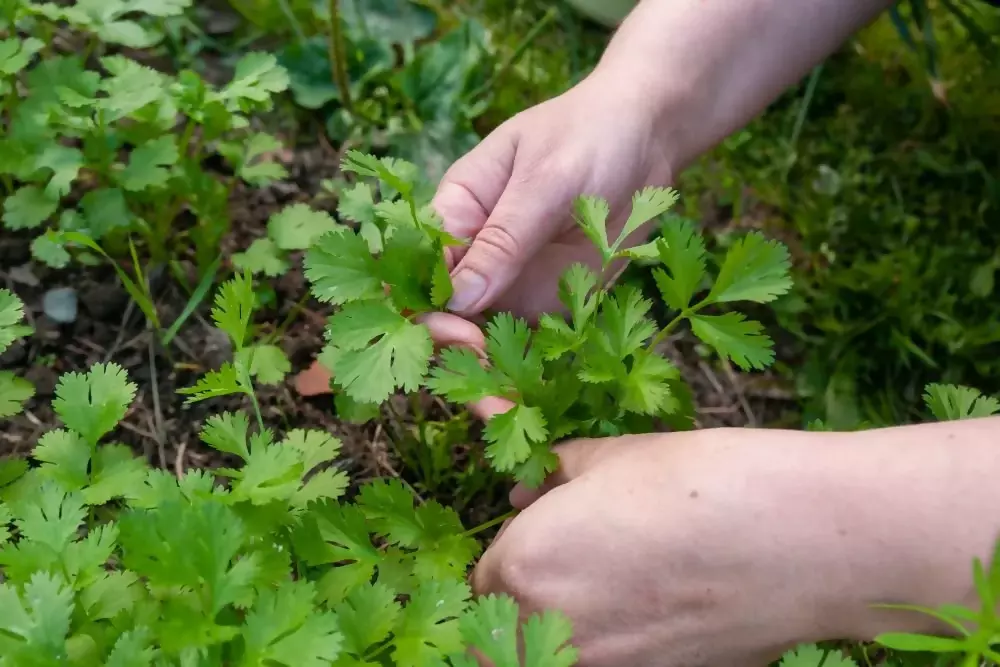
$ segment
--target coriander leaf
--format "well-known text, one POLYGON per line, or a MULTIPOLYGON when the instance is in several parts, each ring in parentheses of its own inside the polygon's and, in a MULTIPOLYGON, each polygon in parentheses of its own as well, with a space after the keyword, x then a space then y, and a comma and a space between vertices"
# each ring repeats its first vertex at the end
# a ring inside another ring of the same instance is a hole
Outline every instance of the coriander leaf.
POLYGON ((607 236, 607 220, 610 210, 606 200, 596 196, 581 196, 575 202, 575 220, 588 238, 601 254, 604 262, 609 262, 613 255, 607 236))
POLYGON ((314 210, 304 203, 299 203, 288 207, 271 217, 268 223, 268 234, 280 250, 304 250, 308 248, 320 237, 329 232, 336 230, 338 226, 335 220, 326 212, 314 210))
POLYGON ((725 359, 730 359, 745 371, 765 368, 774 361, 773 342, 763 332, 763 327, 757 321, 747 320, 741 313, 731 312, 720 316, 695 315, 690 318, 692 329, 696 336, 705 343, 715 348, 718 354, 725 359))
POLYGON ((578 656, 577 649, 567 645, 572 635, 572 625, 568 618, 558 612, 550 611, 541 615, 533 614, 523 626, 523 633, 525 648, 525 658, 524 667, 569 667, 577 662, 578 656))
POLYGON ((167 168, 176 164, 180 157, 178 146, 173 136, 165 135, 141 145, 132 151, 128 165, 119 175, 119 182, 126 191, 137 192, 152 188, 159 188, 164 187, 169 183, 170 173, 167 168))
POLYGON ((371 403, 382 402, 398 388, 408 392, 417 390, 426 375, 434 345, 426 326, 414 324, 382 302, 361 302, 349 304, 331 318, 327 332, 328 337, 340 350, 331 368, 335 380, 354 400, 371 403))
POLYGON ((577 332, 581 332, 593 315, 597 307, 597 298, 592 294, 598 283, 598 278, 594 272, 584 265, 579 263, 573 263, 560 279, 558 288, 560 300, 567 306, 572 317, 573 327, 577 332))
POLYGON ((371 187, 364 183, 357 183, 351 188, 343 191, 340 195, 338 205, 338 212, 341 217, 354 222, 374 224, 376 220, 374 199, 371 187))
POLYGON ((220 287, 215 299, 215 304, 212 310, 212 317, 217 327, 228 335, 237 351, 243 348, 244 343, 256 303, 256 295, 253 288, 252 280, 247 274, 235 276, 220 287))
POLYGON ((336 605, 333 610, 337 617, 344 637, 344 651, 359 658, 365 655, 369 648, 387 639, 401 611, 401 606, 395 601, 396 593, 381 583, 360 586, 349 594, 346 599, 336 605))
POLYGON ((314 296, 321 301, 338 305, 353 301, 385 297, 375 261, 364 239, 345 229, 323 235, 309 250, 305 257, 304 265, 306 278, 311 282, 314 296))
POLYGON ((227 412, 217 415, 210 416, 206 421, 200 435, 202 441, 219 451, 236 455, 246 461, 250 455, 247 445, 249 428, 249 417, 243 412, 233 413, 227 412))
POLYGON ((229 472, 236 478, 232 486, 233 497, 238 500, 248 500, 255 505, 265 505, 276 500, 289 501, 299 488, 304 469, 299 455, 294 449, 272 444, 270 431, 267 431, 251 439, 250 456, 241 470, 229 472))
POLYGON ((262 274, 269 277, 277 277, 285 274, 289 270, 290 265, 284 252, 268 237, 255 239, 245 252, 233 254, 232 263, 236 268, 256 274, 262 274))
POLYGON ((536 489, 540 487, 547 477, 559 467, 560 459, 552 450, 547 443, 534 443, 531 448, 531 454, 528 460, 517 466, 514 474, 516 480, 530 488, 536 489))
POLYGON ((281 348, 275 345, 267 345, 261 344, 243 348, 236 355, 237 360, 248 368, 250 375, 256 378, 261 383, 267 385, 275 385, 280 384, 291 370, 291 363, 287 356, 281 348))
POLYGON ((0 584, 0 630, 24 641, 23 652, 17 649, 15 655, 6 657, 25 662, 30 654, 32 664, 58 664, 63 662, 74 602, 73 590, 57 575, 37 571, 25 586, 22 600, 12 586, 6 583, 0 584))
POLYGON ((585 334, 577 332, 563 319, 558 316, 547 313, 541 316, 539 320, 539 327, 534 337, 534 343, 545 360, 552 361, 575 349, 583 343, 585 334))
POLYGON ((376 533, 386 536, 391 543, 418 550, 416 554, 416 574, 423 579, 434 579, 461 575, 479 551, 477 541, 466 535, 457 512, 434 501, 427 501, 414 509, 414 495, 397 480, 381 480, 365 485, 358 496, 358 503, 376 533))
POLYGON ((672 413, 679 407, 676 400, 672 397, 669 382, 680 377, 680 371, 666 359, 652 352, 641 350, 635 354, 632 365, 622 384, 621 408, 639 414, 655 415, 663 413, 672 413))
POLYGON ((58 200, 70 192, 72 185, 84 163, 83 153, 78 149, 55 143, 46 148, 38 157, 35 164, 36 169, 52 171, 51 178, 45 189, 46 196, 52 200, 58 200))
POLYGON ((382 255, 378 263, 379 276, 388 287, 391 300, 401 310, 419 313, 430 311, 435 309, 431 299, 433 276, 437 264, 444 261, 442 253, 415 227, 397 229, 392 235, 387 237, 382 255))
POLYGON ((56 484, 45 482, 33 498, 23 499, 11 503, 10 508, 15 517, 15 523, 21 534, 21 542, 35 543, 45 546, 57 555, 63 553, 74 539, 86 515, 80 495, 73 493, 67 493, 56 484))
POLYGON ((940 421, 945 421, 987 417, 1000 412, 1000 401, 994 398, 983 395, 977 390, 963 386, 939 384, 935 383, 927 386, 925 390, 924 399, 926 405, 936 419, 940 421))
POLYGON ((131 610, 140 598, 140 588, 138 578, 134 573, 126 571, 104 572, 97 578, 89 583, 80 593, 79 601, 89 620, 112 619, 121 612, 131 610))
POLYGON ((263 667, 275 663, 292 667, 326 667, 340 655, 342 636, 338 630, 336 616, 329 612, 316 612, 316 586, 310 581, 298 580, 283 583, 277 590, 263 589, 252 610, 248 613, 242 632, 245 650, 241 664, 245 667, 263 667))
POLYGON ((439 255, 434 263, 434 269, 431 278, 431 284, 430 299, 433 306, 439 309, 444 308, 452 298, 454 291, 454 287, 450 275, 448 265, 443 255, 439 255))
POLYGON ((194 386, 177 390, 178 394, 189 396, 187 404, 239 393, 247 393, 253 389, 246 387, 236 367, 229 363, 225 363, 216 371, 207 372, 194 386))
POLYGON ((633 195, 631 212, 625 223, 622 231, 612 248, 613 252, 617 252, 628 237, 646 223, 668 211, 677 202, 679 194, 673 188, 653 187, 647 187, 633 195))
POLYGON ((517 405, 509 411, 495 415, 487 422, 484 432, 485 439, 490 443, 485 451, 498 471, 512 471, 515 466, 528 460, 532 451, 532 443, 541 443, 547 440, 548 432, 543 414, 539 408, 517 405))
POLYGON ((100 447, 94 457, 91 484, 80 494, 87 505, 102 505, 115 498, 133 499, 141 495, 148 470, 144 459, 134 457, 130 449, 122 445, 100 447))
POLYGON ((31 247, 32 256, 46 265, 55 269, 65 268, 70 263, 71 257, 66 249, 65 242, 61 238, 58 233, 51 229, 36 237, 32 240, 31 247))
POLYGON ((541 384, 542 377, 542 360, 539 350, 530 346, 531 332, 526 322, 520 319, 516 319, 509 313, 502 313, 494 318, 486 327, 487 340, 486 347, 491 363, 500 371, 512 380, 517 389, 523 393, 531 392, 541 384))
POLYGON ((788 292, 792 285, 789 273, 790 266, 788 250, 784 245, 776 241, 768 241, 760 232, 751 232, 744 237, 736 241, 727 253, 718 277, 708 297, 710 303, 728 302, 746 300, 761 303, 768 303, 788 292))
POLYGON ((335 604, 344 599, 349 592, 358 586, 370 583, 376 567, 381 564, 384 556, 371 542, 364 513, 357 506, 329 503, 321 507, 318 525, 319 539, 307 547, 302 538, 304 532, 301 528, 295 534, 296 553, 308 564, 314 565, 338 563, 336 567, 330 568, 319 585, 322 598, 329 604, 335 604))
POLYGON ((274 94, 286 91, 290 82, 288 72, 279 65, 274 55, 260 52, 246 54, 237 64, 233 79, 219 94, 220 99, 228 103, 229 108, 233 110, 246 110, 251 106, 247 103, 267 104, 274 94))
POLYGON ((340 452, 342 445, 340 440, 323 431, 316 430, 294 429, 287 434, 280 446, 289 448, 297 452, 306 472, 322 464, 334 461, 340 452))
POLYGON ((35 394, 34 386, 28 381, 23 379, 8 371, 0 371, 0 420, 15 415, 20 411, 23 404, 35 394))
POLYGON ((418 208, 412 207, 407 199, 398 200, 384 200, 375 205, 375 215, 387 225, 386 238, 391 237, 397 230, 409 228, 418 231, 429 240, 440 242, 441 246, 460 246, 464 243, 443 229, 443 220, 430 204, 418 208))
POLYGON ((283 144, 275 137, 266 133, 257 133, 245 141, 241 151, 237 156, 227 156, 236 166, 236 171, 241 179, 256 187, 263 187, 274 181, 286 178, 288 173, 284 166, 274 160, 272 156, 283 149, 283 144))
POLYGON ((87 224, 87 228, 94 240, 98 240, 112 231, 129 227, 132 223, 133 218, 128 208, 123 191, 116 188, 103 188, 89 192, 81 198, 80 206, 87 224))
POLYGON ((58 199, 53 199, 40 188, 36 186, 27 186, 19 189, 12 195, 5 199, 3 221, 6 228, 13 231, 38 227, 55 214, 59 205, 58 199))
POLYGON ((81 435, 92 447, 103 436, 115 428, 124 415, 135 396, 137 386, 129 381, 124 370, 114 363, 93 365, 87 373, 69 373, 62 376, 57 385, 52 406, 58 416, 69 429, 81 435))
POLYGON ((123 632, 117 640, 107 660, 105 667, 146 667, 153 664, 157 652, 151 645, 152 641, 149 631, 142 625, 131 630, 123 632))
POLYGON ((349 150, 343 159, 341 165, 342 171, 355 173, 359 175, 377 178, 390 188, 407 200, 411 198, 415 185, 419 179, 419 171, 415 164, 397 158, 385 157, 380 159, 356 150, 349 150))
POLYGON ((41 470, 46 477, 52 479, 68 491, 78 491, 88 485, 89 477, 89 467, 91 456, 91 447, 81 436, 73 432, 60 429, 47 432, 41 437, 32 453, 33 458, 43 463, 41 470))
POLYGON ((653 273, 657 285, 665 301, 671 308, 682 311, 687 308, 706 275, 706 251, 703 239, 689 220, 676 220, 662 227, 662 237, 657 243, 659 258, 667 270, 655 269, 653 273))
POLYGON ((577 650, 567 645, 571 638, 572 628, 568 619, 560 613, 548 612, 543 615, 532 615, 523 626, 524 662, 519 657, 518 632, 520 623, 517 603, 507 596, 499 597, 492 594, 477 600, 460 620, 461 633, 466 643, 476 648, 496 667, 569 667, 576 663, 577 650))
POLYGON ((445 656, 459 651, 462 647, 462 639, 458 619, 466 609, 472 592, 464 582, 451 580, 421 582, 411 596, 409 603, 399 616, 394 630, 392 659, 400 667, 427 667, 440 664, 445 656))
POLYGON ((825 650, 813 644, 805 644, 785 653, 781 659, 778 667, 856 667, 856 662, 845 657, 837 651, 825 650))
POLYGON ((504 396, 509 394, 513 388, 508 379, 494 369, 484 366, 479 356, 470 349, 453 347, 442 350, 439 364, 432 369, 430 377, 426 382, 427 388, 434 393, 444 397, 452 402, 461 404, 475 402, 491 396, 504 396))
POLYGON ((103 122, 107 124, 116 122, 161 99, 164 95, 167 80, 164 75, 153 69, 121 55, 114 55, 101 58, 101 64, 112 75, 103 79, 100 87, 107 95, 100 100, 103 122))
POLYGON ((33 55, 39 52, 45 45, 43 41, 33 38, 22 39, 14 38, 0 40, 0 74, 7 75, 13 75, 18 73, 29 65, 33 55))
POLYGON ((619 286, 604 303, 598 320, 603 344, 608 352, 623 359, 640 349, 646 340, 652 337, 656 332, 656 325, 646 316, 652 306, 651 302, 643 297, 639 290, 630 286, 619 286))
POLYGON ((185 9, 192 7, 194 0, 130 0, 128 5, 129 11, 140 12, 153 16, 163 18, 182 15, 185 9))
POLYGON ((20 324, 24 317, 24 309, 23 302, 12 291, 5 289, 0 289, 0 353, 4 352, 11 344, 20 338, 31 333, 30 329, 20 324))
POLYGON ((335 500, 343 496, 350 484, 350 478, 345 471, 330 468, 320 471, 311 476, 301 488, 295 492, 290 501, 293 507, 305 508, 315 501, 327 499, 335 500))

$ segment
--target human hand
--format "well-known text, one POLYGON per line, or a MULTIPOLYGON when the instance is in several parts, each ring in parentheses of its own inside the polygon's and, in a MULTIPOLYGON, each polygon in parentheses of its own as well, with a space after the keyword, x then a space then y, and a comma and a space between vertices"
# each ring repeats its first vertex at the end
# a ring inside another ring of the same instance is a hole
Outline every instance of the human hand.
MULTIPOLYGON (((469 318, 488 308, 510 311, 529 320, 559 307, 556 283, 569 264, 579 261, 599 270, 599 255, 572 220, 572 202, 582 194, 603 196, 611 204, 610 232, 620 232, 634 192, 648 185, 666 186, 672 178, 671 152, 667 135, 657 128, 659 105, 624 89, 619 73, 599 68, 593 75, 563 95, 517 115, 485 138, 481 144, 453 165, 442 180, 433 203, 449 233, 472 241, 467 249, 449 249, 455 293, 448 309, 469 318)), ((642 229, 632 238, 641 238, 642 229)))
POLYGON ((933 607, 947 602, 976 605, 970 590, 972 557, 989 555, 995 529, 988 519, 956 521, 955 516, 977 516, 973 508, 997 494, 988 490, 966 499, 971 482, 994 473, 995 450, 982 436, 988 432, 986 423, 952 427, 935 425, 857 434, 809 433, 755 429, 721 429, 573 442, 560 448, 561 468, 540 491, 515 488, 511 501, 524 511, 506 524, 475 570, 472 583, 477 594, 508 593, 519 601, 523 615, 554 608, 565 612, 574 623, 573 645, 580 649, 580 667, 763 667, 799 643, 833 639, 869 640, 884 631, 939 632, 943 629, 927 616, 875 609, 876 602, 905 602, 933 607), (952 448, 964 438, 971 462, 956 466, 952 448))

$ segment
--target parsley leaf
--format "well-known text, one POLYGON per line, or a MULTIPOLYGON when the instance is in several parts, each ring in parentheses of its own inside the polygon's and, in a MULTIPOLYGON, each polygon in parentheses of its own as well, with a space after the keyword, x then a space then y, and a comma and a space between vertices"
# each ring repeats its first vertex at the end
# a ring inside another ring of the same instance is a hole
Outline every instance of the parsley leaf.
POLYGON ((327 233, 337 229, 337 224, 327 212, 313 210, 307 204, 300 203, 287 207, 270 218, 268 224, 268 234, 278 248, 282 250, 304 250, 310 247, 316 239, 327 233))
POLYGON ((92 447, 103 436, 112 430, 124 416, 136 393, 138 386, 128 381, 125 371, 114 363, 94 365, 86 374, 72 373, 65 374, 60 378, 55 391, 56 396, 52 404, 57 415, 68 428, 82 436, 92 447))
POLYGON ((350 303, 330 319, 326 337, 340 350, 332 365, 334 379, 351 397, 360 402, 375 403, 383 401, 395 390, 416 391, 426 375, 433 350, 433 343, 426 327, 412 323, 383 302, 350 303))
POLYGON ((936 384, 930 384, 925 388, 924 401, 928 408, 937 420, 944 421, 986 417, 1000 413, 1000 400, 984 395, 972 388, 954 385, 936 384))
POLYGON ((763 332, 763 327, 757 321, 747 320, 741 313, 731 312, 723 315, 713 316, 696 314, 690 318, 692 329, 696 336, 705 343, 715 348, 719 355, 725 359, 730 359, 745 371, 765 368, 773 362, 774 354, 772 349, 773 343, 763 332))
POLYGON ((760 232, 751 232, 744 237, 736 241, 727 254, 715 283, 708 297, 710 303, 728 302, 746 300, 761 303, 767 303, 773 301, 790 290, 792 283, 789 273, 790 265, 788 250, 784 245, 774 241, 768 241, 760 232))
POLYGON ((517 464, 527 461, 532 454, 532 443, 544 443, 548 437, 548 432, 543 414, 540 408, 517 405, 509 411, 495 415, 488 421, 484 431, 484 436, 489 443, 485 452, 499 471, 512 471, 517 464))

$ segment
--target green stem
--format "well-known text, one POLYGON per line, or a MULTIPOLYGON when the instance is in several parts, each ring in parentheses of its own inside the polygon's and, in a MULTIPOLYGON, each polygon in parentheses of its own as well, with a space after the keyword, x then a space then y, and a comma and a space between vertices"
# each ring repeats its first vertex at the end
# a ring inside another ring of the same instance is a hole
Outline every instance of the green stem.
POLYGON ((267 337, 267 344, 273 344, 276 340, 282 336, 287 329, 295 320, 305 307, 311 297, 311 293, 307 291, 292 308, 289 312, 285 319, 274 332, 267 337))
POLYGON ((684 310, 673 319, 654 336, 647 347, 647 351, 652 351, 685 319, 695 314, 703 308, 708 305, 706 300, 684 310))
POLYGON ((514 53, 494 72, 486 82, 465 97, 465 101, 473 101, 488 92, 521 58, 537 37, 555 20, 558 15, 558 7, 552 6, 546 13, 528 32, 515 49, 514 53))
POLYGON ((349 85, 349 79, 346 67, 346 52, 339 8, 339 0, 328 0, 328 5, 330 17, 330 32, 328 42, 329 56, 333 73, 334 82, 340 93, 341 103, 346 110, 353 115, 354 111, 349 85))
POLYGON ((506 513, 477 526, 463 533, 463 537, 470 537, 503 523, 509 519, 514 518, 519 512, 519 510, 513 509, 506 513))
POLYGON ((294 33, 299 44, 303 44, 306 40, 305 33, 294 12, 286 0, 278 0, 278 4, 282 12, 286 17, 294 33))
POLYGON ((248 394, 251 400, 257 422, 260 432, 264 432, 265 428, 261 410, 259 402, 254 391, 251 390, 248 394))

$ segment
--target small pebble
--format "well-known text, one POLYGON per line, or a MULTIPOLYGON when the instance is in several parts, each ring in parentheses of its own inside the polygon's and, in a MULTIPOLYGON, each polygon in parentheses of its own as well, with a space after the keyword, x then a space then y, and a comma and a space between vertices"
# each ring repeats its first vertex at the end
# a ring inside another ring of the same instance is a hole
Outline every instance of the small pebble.
POLYGON ((61 324, 69 324, 76 321, 78 313, 78 297, 75 289, 68 287, 51 289, 46 292, 43 298, 43 311, 50 319, 61 324))

